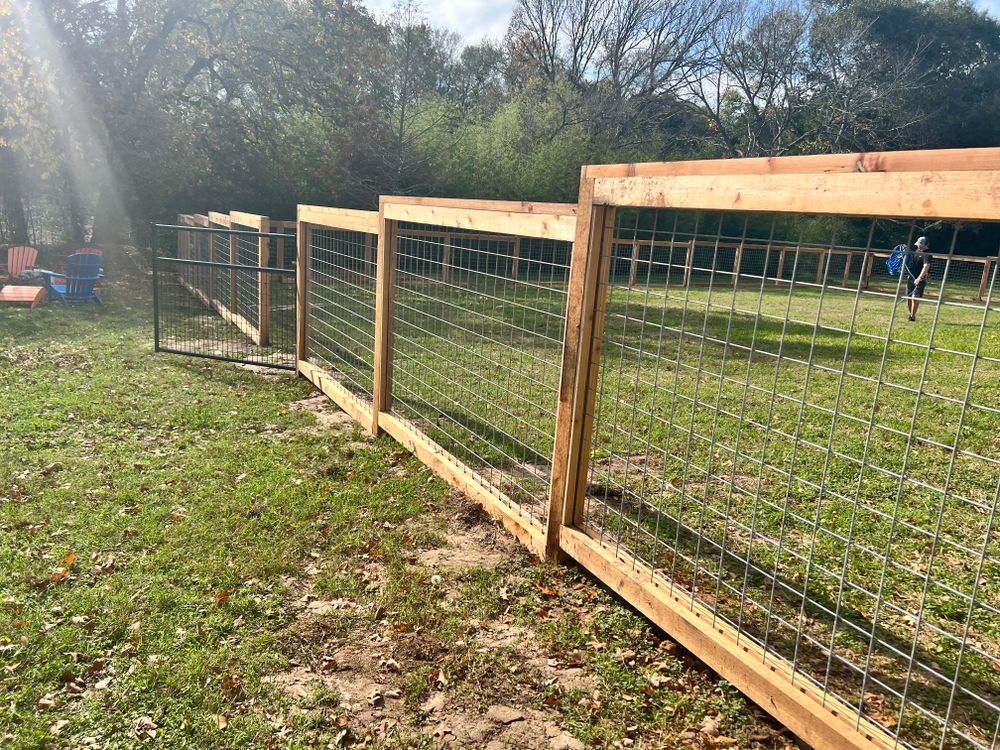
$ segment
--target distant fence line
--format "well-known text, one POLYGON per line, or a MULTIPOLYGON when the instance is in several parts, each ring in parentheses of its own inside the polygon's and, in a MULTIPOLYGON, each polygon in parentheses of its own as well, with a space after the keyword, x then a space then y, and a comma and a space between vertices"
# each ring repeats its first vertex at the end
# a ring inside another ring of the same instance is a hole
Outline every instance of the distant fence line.
MULTIPOLYGON (((378 212, 300 205, 296 225, 296 368, 370 432, 390 434, 443 478, 476 499, 538 556, 574 558, 815 748, 993 748, 1000 733, 1000 694, 994 672, 1000 661, 1000 597, 985 583, 1000 575, 1000 546, 995 529, 1000 483, 995 380, 1000 374, 996 258, 958 252, 981 243, 968 226, 1000 221, 1000 148, 586 167, 576 205, 382 196, 378 212), (935 253, 926 295, 910 324, 905 278, 888 275, 884 261, 895 242, 914 242, 917 223, 932 233, 935 253), (804 223, 817 217, 849 218, 852 238, 803 242, 804 223)), ((269 289, 218 282, 190 271, 184 286, 257 341, 267 335, 260 317, 269 289)), ((270 264, 292 260, 272 245, 181 238, 178 255, 270 264)), ((285 229, 265 217, 237 213, 182 216, 179 224, 285 229)))

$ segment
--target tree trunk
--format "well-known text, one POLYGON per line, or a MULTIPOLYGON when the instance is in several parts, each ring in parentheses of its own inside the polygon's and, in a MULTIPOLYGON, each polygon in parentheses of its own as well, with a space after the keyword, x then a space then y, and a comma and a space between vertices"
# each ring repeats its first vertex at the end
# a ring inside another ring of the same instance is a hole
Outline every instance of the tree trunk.
POLYGON ((10 235, 9 239, 12 244, 25 244, 29 242, 27 218, 24 205, 21 182, 21 173, 14 154, 9 147, 0 147, 0 201, 10 235))

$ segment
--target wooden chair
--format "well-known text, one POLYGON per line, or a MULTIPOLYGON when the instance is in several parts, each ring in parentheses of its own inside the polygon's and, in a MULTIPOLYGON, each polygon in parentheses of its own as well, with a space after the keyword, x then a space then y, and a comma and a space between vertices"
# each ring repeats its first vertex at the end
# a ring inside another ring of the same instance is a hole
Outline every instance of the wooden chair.
POLYGON ((14 246, 7 249, 7 257, 6 264, 0 267, 0 280, 7 281, 11 281, 15 279, 27 270, 33 269, 37 260, 38 253, 35 248, 27 246, 14 246))
POLYGON ((101 256, 89 253, 77 253, 69 257, 66 262, 64 275, 49 271, 42 272, 46 282, 46 288, 64 305, 74 302, 83 302, 92 301, 101 305, 101 301, 95 290, 96 283, 104 276, 100 273, 101 265, 101 256), (59 278, 63 277, 63 283, 59 283, 59 278))

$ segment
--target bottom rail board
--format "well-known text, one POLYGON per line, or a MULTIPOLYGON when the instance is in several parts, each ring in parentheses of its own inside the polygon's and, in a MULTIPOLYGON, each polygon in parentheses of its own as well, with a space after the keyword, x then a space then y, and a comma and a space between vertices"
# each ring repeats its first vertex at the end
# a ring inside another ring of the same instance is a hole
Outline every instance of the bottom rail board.
POLYGON ((664 580, 658 585, 655 572, 643 565, 622 559, 595 539, 577 528, 562 527, 559 542, 564 551, 696 656, 816 750, 883 750, 897 746, 896 739, 865 718, 858 718, 856 710, 830 696, 823 696, 815 686, 801 678, 793 683, 791 667, 776 659, 769 658, 759 646, 746 640, 737 640, 736 630, 723 623, 710 611, 664 580))
POLYGON ((338 381, 321 368, 307 361, 298 360, 297 365, 298 372, 318 388, 339 407, 371 433, 372 417, 372 405, 365 402, 347 389, 338 381))
POLYGON ((534 525, 528 518, 518 513, 514 507, 505 502, 503 494, 491 487, 473 470, 448 454, 437 444, 425 436, 407 422, 391 413, 381 411, 378 415, 378 426, 404 446, 440 477, 456 488, 478 501, 486 512, 498 520, 522 543, 535 555, 542 557, 545 552, 545 535, 543 529, 534 525))

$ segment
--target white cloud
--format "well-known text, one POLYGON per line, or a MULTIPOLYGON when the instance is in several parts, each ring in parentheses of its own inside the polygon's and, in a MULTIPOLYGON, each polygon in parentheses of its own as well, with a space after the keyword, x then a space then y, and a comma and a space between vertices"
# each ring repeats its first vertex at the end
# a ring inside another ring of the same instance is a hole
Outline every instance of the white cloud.
POLYGON ((988 11, 994 19, 1000 20, 1000 0, 976 0, 976 5, 981 9, 988 11))
MULTIPOLYGON (((422 0, 421 5, 431 27, 443 28, 456 32, 467 42, 476 42, 486 38, 500 39, 505 34, 514 4, 514 0, 422 0)), ((395 4, 393 0, 368 0, 364 3, 374 14, 381 14, 390 12, 395 4)))

